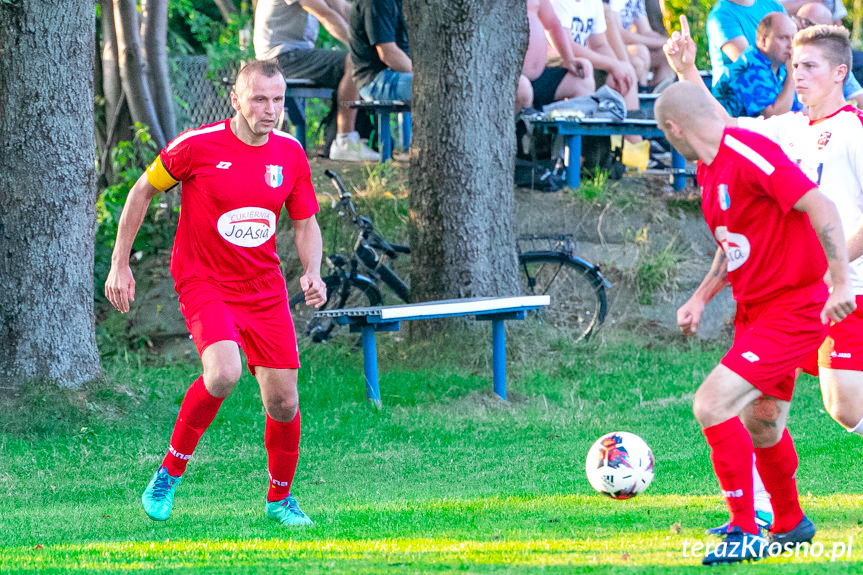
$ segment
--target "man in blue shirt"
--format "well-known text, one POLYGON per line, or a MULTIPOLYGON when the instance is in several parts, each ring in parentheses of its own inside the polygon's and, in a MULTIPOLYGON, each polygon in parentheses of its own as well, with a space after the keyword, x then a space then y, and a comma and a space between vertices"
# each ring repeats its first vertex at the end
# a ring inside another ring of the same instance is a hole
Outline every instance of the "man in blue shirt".
POLYGON ((793 36, 798 30, 793 20, 785 14, 778 12, 766 14, 759 25, 756 34, 756 45, 746 49, 739 57, 714 84, 712 92, 715 98, 719 101, 732 117, 748 116, 752 117, 760 115, 767 117, 787 112, 792 109, 794 101, 794 85, 786 66, 791 57, 793 36))
POLYGON ((706 24, 708 39, 708 45, 713 77, 715 84, 731 63, 735 61, 748 48, 755 45, 757 27, 763 17, 772 12, 785 12, 783 6, 775 0, 719 0, 709 13, 706 24))

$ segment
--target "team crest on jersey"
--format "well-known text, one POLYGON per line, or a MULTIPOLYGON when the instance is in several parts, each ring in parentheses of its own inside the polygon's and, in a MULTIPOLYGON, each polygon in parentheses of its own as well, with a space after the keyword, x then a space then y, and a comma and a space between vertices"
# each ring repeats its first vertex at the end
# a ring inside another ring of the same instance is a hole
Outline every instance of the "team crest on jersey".
POLYGON ((819 150, 821 150, 828 144, 831 137, 832 133, 828 131, 824 131, 819 137, 817 141, 817 145, 819 150))
POLYGON ((280 186, 283 181, 282 166, 274 165, 266 165, 265 179, 267 184, 271 187, 276 188, 280 186))
POLYGON ((730 206, 730 197, 728 191, 728 186, 725 184, 720 184, 718 187, 718 197, 720 208, 724 211, 728 210, 730 206))

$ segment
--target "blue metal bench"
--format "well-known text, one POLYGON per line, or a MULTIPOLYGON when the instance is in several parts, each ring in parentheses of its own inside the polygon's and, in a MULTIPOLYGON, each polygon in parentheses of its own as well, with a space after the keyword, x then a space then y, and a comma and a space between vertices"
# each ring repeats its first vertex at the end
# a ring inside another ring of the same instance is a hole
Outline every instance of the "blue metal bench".
POLYGON ((310 98, 321 99, 332 99, 334 91, 331 87, 316 86, 310 79, 286 79, 287 88, 285 94, 285 110, 288 121, 295 127, 295 136, 302 146, 306 149, 306 123, 305 100, 310 98))
MULTIPOLYGON (((567 169, 567 185, 573 188, 580 187, 581 156, 582 152, 581 136, 639 135, 645 138, 658 138, 665 137, 655 120, 641 119, 628 119, 621 121, 602 119, 585 118, 580 120, 548 119, 542 119, 534 121, 534 125, 539 129, 547 132, 556 132, 565 137, 565 162, 567 169)), ((672 168, 673 188, 679 192, 685 188, 685 159, 676 150, 672 148, 672 168)))
POLYGON ((330 317, 340 324, 349 325, 352 332, 361 332, 367 399, 380 407, 380 397, 375 333, 381 331, 398 331, 402 321, 463 316, 474 316, 478 320, 492 320, 493 378, 493 391, 506 401, 506 373, 504 320, 524 319, 527 311, 541 308, 550 305, 549 295, 449 300, 391 306, 382 306, 319 311, 315 313, 315 317, 330 317))
POLYGON ((402 138, 405 149, 409 147, 411 138, 410 117, 410 105, 400 100, 376 100, 372 101, 359 100, 342 103, 352 108, 371 111, 375 114, 378 128, 380 149, 380 159, 382 163, 392 158, 393 150, 390 122, 393 115, 402 114, 402 138))

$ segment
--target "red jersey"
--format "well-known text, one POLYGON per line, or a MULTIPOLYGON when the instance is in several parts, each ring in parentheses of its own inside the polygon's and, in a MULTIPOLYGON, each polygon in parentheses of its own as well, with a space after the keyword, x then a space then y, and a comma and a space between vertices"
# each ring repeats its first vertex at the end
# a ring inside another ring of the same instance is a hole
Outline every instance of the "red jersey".
POLYGON ((148 180, 158 189, 163 190, 183 181, 180 216, 171 258, 171 272, 177 285, 189 278, 210 278, 222 281, 248 280, 260 276, 263 272, 278 268, 280 262, 275 245, 276 224, 283 204, 292 220, 301 220, 313 216, 319 209, 310 177, 310 169, 303 148, 288 134, 275 130, 263 146, 251 146, 238 139, 231 129, 229 120, 184 132, 170 143, 148 169, 148 180))
POLYGON ((717 155, 710 165, 698 161, 697 178, 701 188, 703 213, 710 229, 726 256, 728 275, 735 300, 739 302, 756 302, 780 295, 788 290, 810 286, 821 280, 827 268, 826 257, 806 213, 793 209, 794 204, 807 192, 817 187, 782 151, 778 145, 761 135, 738 128, 726 128, 717 155))

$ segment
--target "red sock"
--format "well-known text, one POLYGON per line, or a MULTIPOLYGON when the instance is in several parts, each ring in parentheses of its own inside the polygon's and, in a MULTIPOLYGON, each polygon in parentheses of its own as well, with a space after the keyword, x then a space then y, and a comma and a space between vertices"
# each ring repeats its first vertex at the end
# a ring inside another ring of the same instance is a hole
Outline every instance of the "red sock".
POLYGON ((271 502, 282 500, 289 495, 298 460, 301 429, 301 418, 299 409, 294 419, 289 422, 278 422, 267 415, 265 429, 265 446, 268 456, 269 486, 267 501, 271 502))
POLYGON ((178 417, 173 430, 168 451, 163 461, 162 465, 166 467, 171 476, 180 476, 185 471, 187 463, 193 452, 201 436, 214 419, 224 398, 215 397, 208 392, 203 381, 203 376, 199 376, 188 389, 181 405, 178 417))
POLYGON ((730 526, 737 526, 750 534, 758 534, 758 528, 755 522, 752 467, 753 445, 750 436, 739 417, 733 417, 719 424, 703 429, 703 433, 711 450, 711 460, 722 491, 731 514, 730 526))
POLYGON ((804 516, 799 501, 795 475, 798 467, 798 458, 793 441, 787 429, 785 429, 782 437, 776 445, 766 448, 755 448, 756 460, 756 466, 766 489, 770 495, 774 513, 774 521, 770 532, 777 533, 785 533, 794 529, 804 516))

